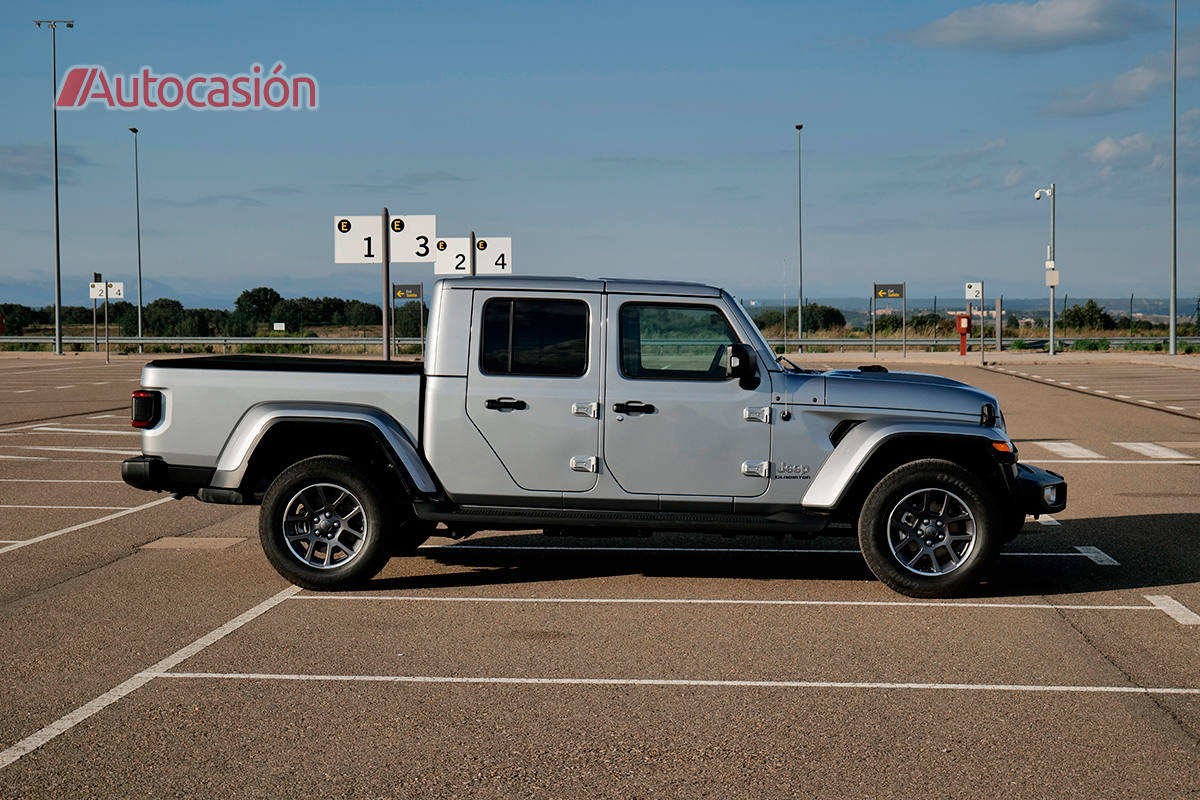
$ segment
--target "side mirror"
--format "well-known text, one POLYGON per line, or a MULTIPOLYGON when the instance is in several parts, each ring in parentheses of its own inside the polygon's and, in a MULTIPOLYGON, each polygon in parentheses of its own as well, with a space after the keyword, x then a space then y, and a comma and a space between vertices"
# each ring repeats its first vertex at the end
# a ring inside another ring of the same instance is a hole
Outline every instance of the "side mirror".
POLYGON ((727 345, 726 358, 726 378, 737 378, 742 389, 755 389, 759 383, 757 358, 753 349, 748 345, 740 343, 727 345))

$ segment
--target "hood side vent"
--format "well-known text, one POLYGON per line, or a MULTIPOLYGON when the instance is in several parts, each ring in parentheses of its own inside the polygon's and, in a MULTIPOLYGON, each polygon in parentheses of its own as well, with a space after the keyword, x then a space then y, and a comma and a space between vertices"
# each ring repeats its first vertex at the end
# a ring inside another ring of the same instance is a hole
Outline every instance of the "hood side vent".
POLYGON ((855 427, 865 420, 855 420, 847 419, 839 422, 829 434, 829 442, 836 448, 849 432, 855 427))

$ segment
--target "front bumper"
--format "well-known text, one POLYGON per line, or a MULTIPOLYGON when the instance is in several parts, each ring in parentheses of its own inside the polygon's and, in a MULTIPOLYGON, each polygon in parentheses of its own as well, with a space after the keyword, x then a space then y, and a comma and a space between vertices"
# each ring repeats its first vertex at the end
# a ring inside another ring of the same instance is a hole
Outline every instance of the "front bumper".
POLYGON ((1027 514, 1035 515, 1060 512, 1065 509, 1067 496, 1067 485, 1063 476, 1048 470, 1018 462, 1015 466, 1014 494, 1021 509, 1027 514))

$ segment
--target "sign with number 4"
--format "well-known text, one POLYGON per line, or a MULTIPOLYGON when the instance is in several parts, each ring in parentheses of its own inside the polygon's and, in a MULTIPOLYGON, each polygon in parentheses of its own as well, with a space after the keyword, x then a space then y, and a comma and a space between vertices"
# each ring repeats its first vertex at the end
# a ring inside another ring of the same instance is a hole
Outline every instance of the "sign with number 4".
POLYGON ((481 275, 512 274, 512 242, 511 237, 479 237, 476 241, 476 274, 481 275))

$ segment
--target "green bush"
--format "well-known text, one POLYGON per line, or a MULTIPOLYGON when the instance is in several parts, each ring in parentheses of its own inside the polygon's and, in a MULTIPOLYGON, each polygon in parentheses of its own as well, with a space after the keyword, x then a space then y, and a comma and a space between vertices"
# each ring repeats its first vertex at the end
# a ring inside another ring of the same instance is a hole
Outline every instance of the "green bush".
POLYGON ((1091 339, 1084 338, 1076 340, 1072 346, 1072 350, 1083 351, 1095 351, 1108 350, 1110 347, 1110 342, 1107 338, 1091 339))
POLYGON ((1022 350, 1026 349, 1026 344, 1025 340, 1021 339, 1014 339, 1009 344, 1010 349, 1015 350, 1022 350))

